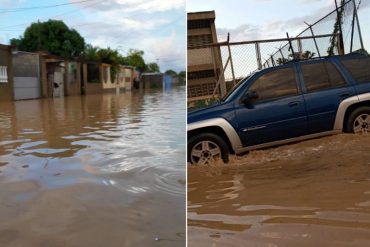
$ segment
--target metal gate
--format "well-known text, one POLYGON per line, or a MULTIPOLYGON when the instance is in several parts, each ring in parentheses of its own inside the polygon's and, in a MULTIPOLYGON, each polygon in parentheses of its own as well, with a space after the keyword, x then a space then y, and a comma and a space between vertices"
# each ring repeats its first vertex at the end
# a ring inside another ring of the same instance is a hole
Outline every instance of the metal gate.
POLYGON ((17 52, 12 55, 13 62, 14 80, 14 100, 36 99, 41 97, 41 91, 39 65, 39 56, 38 54, 23 52, 17 52))

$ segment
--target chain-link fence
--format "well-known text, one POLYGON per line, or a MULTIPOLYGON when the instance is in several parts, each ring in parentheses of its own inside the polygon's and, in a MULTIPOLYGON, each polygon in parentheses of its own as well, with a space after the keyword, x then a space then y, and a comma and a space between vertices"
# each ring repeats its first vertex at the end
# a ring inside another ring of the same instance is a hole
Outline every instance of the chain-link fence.
POLYGON ((280 39, 260 40, 241 42, 229 42, 229 36, 228 41, 210 45, 205 41, 200 45, 196 45, 200 42, 188 42, 188 100, 190 108, 206 105, 223 95, 239 81, 259 69, 270 67, 282 64, 295 59, 307 59, 332 55, 345 54, 364 49, 362 41, 361 32, 357 14, 358 6, 354 0, 347 0, 340 6, 316 22, 311 25, 307 24, 308 27, 295 37, 288 37, 280 39))

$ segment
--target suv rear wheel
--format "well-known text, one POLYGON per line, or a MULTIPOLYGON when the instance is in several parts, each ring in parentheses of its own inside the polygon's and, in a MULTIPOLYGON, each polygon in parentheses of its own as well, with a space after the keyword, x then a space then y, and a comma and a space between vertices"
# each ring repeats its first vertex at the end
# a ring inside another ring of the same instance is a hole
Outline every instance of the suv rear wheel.
POLYGON ((217 135, 210 133, 202 133, 191 137, 188 143, 188 161, 193 164, 203 165, 210 164, 214 163, 221 159, 226 164, 229 160, 229 150, 227 145, 224 140, 217 135))
POLYGON ((364 133, 368 133, 370 130, 370 107, 360 107, 356 109, 349 115, 349 116, 347 121, 345 130, 348 132, 357 134, 364 133))

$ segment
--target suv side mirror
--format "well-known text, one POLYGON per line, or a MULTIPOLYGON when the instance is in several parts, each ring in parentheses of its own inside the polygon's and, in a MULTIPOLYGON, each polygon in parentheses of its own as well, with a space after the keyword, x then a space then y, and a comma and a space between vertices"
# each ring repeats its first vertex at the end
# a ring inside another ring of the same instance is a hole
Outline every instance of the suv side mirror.
POLYGON ((247 91, 243 97, 241 101, 242 103, 247 105, 252 103, 260 97, 258 96, 257 92, 253 91, 247 91))

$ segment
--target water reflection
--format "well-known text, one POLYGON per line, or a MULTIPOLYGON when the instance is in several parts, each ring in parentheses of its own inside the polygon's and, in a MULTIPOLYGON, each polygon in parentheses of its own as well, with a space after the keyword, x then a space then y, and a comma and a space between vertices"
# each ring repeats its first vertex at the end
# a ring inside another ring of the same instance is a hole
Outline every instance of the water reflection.
MULTIPOLYGON (((120 226, 135 236, 134 231, 152 228, 152 235, 145 234, 139 242, 133 240, 128 243, 152 243, 156 223, 143 226, 149 222, 161 219, 166 211, 159 213, 171 205, 174 217, 168 219, 169 226, 161 230, 166 237, 175 241, 176 245, 183 246, 184 238, 180 237, 184 232, 185 164, 185 88, 177 88, 171 91, 130 92, 121 94, 92 95, 81 97, 67 97, 63 99, 47 99, 0 103, 0 182, 4 188, 0 196, 0 201, 14 202, 16 206, 22 208, 26 205, 38 205, 43 208, 48 202, 39 199, 53 197, 48 193, 63 194, 69 191, 74 198, 69 202, 71 207, 78 205, 83 201, 89 201, 87 208, 95 213, 99 210, 92 206, 91 202, 99 204, 104 201, 102 211, 106 205, 122 209, 123 221, 127 220, 127 216, 141 207, 140 216, 148 221, 138 220, 120 226), (18 192, 12 192, 12 188, 22 187, 18 192), (140 206, 133 208, 138 202, 140 206), (16 204, 23 201, 23 205, 16 204)), ((20 217, 14 217, 18 220, 32 222, 20 217)), ((14 220, 8 219, 7 224, 14 223, 14 220)), ((104 225, 111 230, 114 225, 104 225)), ((0 216, 2 215, 0 202, 0 216)), ((0 235, 0 245, 2 240, 0 235)))

